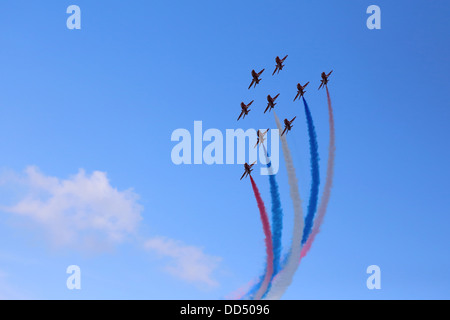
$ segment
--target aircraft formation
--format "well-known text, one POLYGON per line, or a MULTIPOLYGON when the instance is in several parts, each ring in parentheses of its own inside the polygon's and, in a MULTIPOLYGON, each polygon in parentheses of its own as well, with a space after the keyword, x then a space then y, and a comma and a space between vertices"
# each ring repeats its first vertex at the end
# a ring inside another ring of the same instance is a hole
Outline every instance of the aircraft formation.
MULTIPOLYGON (((259 84, 261 80, 261 76, 266 69, 263 69, 257 73, 254 69, 251 72, 252 80, 248 89, 255 88, 257 84, 259 84)), ((272 75, 273 76, 283 70, 285 60, 287 59, 288 55, 281 59, 278 55, 275 59, 276 65, 272 75)), ((267 97, 267 106, 264 112, 270 111, 275 108, 276 100, 280 95, 279 93, 272 97, 269 93, 267 97)), ((246 115, 248 115, 250 111, 249 106, 255 101, 253 100, 247 104, 241 101, 241 112, 237 120, 244 119, 246 115)), ((297 93, 294 99, 294 101, 304 96, 306 92, 305 89, 310 82, 308 82, 302 86, 299 82, 297 85, 297 93)), ((322 72, 320 85, 318 89, 319 90, 327 86, 329 78, 333 71, 332 69, 328 74, 326 72, 322 72)), ((294 121, 296 116, 290 120, 284 118, 284 125, 285 127, 281 135, 282 136, 292 130, 294 121)), ((251 176, 252 168, 255 163, 251 164, 245 163, 244 165, 245 171, 241 178, 241 181, 244 177, 251 176)), ((269 130, 268 128, 265 132, 257 131, 257 141, 255 148, 260 144, 264 142, 264 137, 269 130)))

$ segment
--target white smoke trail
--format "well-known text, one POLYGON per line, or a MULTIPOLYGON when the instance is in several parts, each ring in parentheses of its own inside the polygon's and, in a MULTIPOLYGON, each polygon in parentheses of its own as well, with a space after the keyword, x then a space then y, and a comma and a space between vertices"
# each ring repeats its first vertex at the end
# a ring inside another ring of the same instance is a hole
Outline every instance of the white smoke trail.
MULTIPOLYGON (((286 165, 288 177, 288 181, 290 188, 290 196, 292 200, 294 209, 294 221, 292 243, 286 262, 284 266, 277 276, 273 279, 270 291, 266 295, 264 299, 271 300, 280 299, 292 282, 296 271, 299 265, 301 253, 301 243, 303 234, 304 222, 302 206, 295 169, 293 163, 292 157, 286 139, 286 134, 281 137, 284 158, 286 165)), ((282 132, 283 129, 275 112, 274 113, 275 120, 279 131, 282 132)))

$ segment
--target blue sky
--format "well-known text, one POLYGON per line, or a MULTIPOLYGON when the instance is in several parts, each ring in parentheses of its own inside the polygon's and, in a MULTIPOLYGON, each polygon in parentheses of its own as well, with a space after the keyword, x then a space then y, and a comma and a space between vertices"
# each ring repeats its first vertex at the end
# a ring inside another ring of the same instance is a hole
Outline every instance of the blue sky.
MULTIPOLYGON (((304 259, 284 299, 450 299, 449 214, 449 128, 449 30, 448 15, 450 4, 443 1, 224 1, 133 1, 133 5, 119 1, 18 1, 2 1, 0 8, 0 31, 2 72, 0 102, 0 171, 0 298, 85 299, 215 299, 225 297, 260 274, 264 261, 264 236, 249 181, 240 181, 241 165, 174 165, 171 160, 171 133, 180 127, 193 131, 194 120, 202 120, 204 129, 275 128, 274 117, 262 114, 266 95, 281 92, 277 111, 280 117, 297 116, 296 125, 288 138, 296 164, 302 198, 306 206, 310 182, 308 140, 303 109, 292 102, 297 82, 312 81, 306 96, 316 124, 321 160, 321 178, 325 179, 328 138, 327 112, 325 91, 316 91, 322 71, 334 70, 329 87, 335 111, 337 146, 335 183, 325 223, 309 255, 304 259), (72 213, 78 209, 91 213, 111 212, 112 225, 88 219, 86 224, 103 225, 99 232, 78 221, 72 213), (66 267, 75 264, 82 269, 82 290, 72 292, 66 288, 66 267), (366 289, 366 268, 373 263, 381 267, 382 290, 374 291, 366 289), (73 3, 81 7, 82 30, 66 29, 66 8, 73 3), (366 8, 373 3, 381 7, 382 30, 368 30, 366 8), (237 124, 240 102, 256 99, 250 116, 237 124), (248 91, 251 70, 266 68, 261 85, 248 91), (276 77, 271 76, 275 57, 289 54, 285 69, 276 77), (60 196, 58 205, 43 207, 49 193, 60 196)), ((292 211, 284 162, 277 176, 286 217, 285 229, 290 231, 292 211)), ((269 208, 268 177, 254 175, 269 208)), ((290 233, 284 235, 284 244, 289 244, 290 233)))

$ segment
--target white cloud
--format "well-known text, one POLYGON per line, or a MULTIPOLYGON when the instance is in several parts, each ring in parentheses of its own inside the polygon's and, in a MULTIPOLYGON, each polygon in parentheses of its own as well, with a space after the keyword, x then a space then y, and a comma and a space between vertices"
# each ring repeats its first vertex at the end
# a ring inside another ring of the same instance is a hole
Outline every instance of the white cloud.
MULTIPOLYGON (((138 195, 131 190, 120 191, 110 185, 105 172, 95 171, 90 175, 81 170, 75 175, 65 179, 45 175, 36 167, 31 166, 25 169, 25 174, 21 176, 9 173, 0 177, 0 184, 6 184, 9 190, 14 190, 14 197, 20 196, 14 204, 6 207, 0 207, 3 211, 11 213, 29 225, 31 229, 43 231, 54 247, 67 247, 89 252, 108 249, 134 235, 136 240, 143 239, 137 233, 141 219, 142 206, 137 203, 138 195)), ((184 244, 176 240, 162 237, 158 237, 144 240, 144 249, 164 258, 166 263, 164 270, 173 276, 193 284, 211 287, 218 287, 218 282, 214 279, 213 274, 218 267, 221 258, 205 254, 201 248, 184 244)), ((2 281, 2 276, 0 272, 0 286, 2 281)))
POLYGON ((139 196, 131 190, 120 191, 110 185, 105 172, 94 171, 91 175, 87 175, 84 170, 80 170, 77 174, 65 180, 44 175, 35 167, 28 167, 25 171, 25 177, 20 179, 20 184, 25 190, 25 195, 17 204, 1 209, 23 217, 28 217, 44 228, 52 243, 57 246, 74 246, 78 248, 106 246, 124 241, 128 235, 134 234, 142 218, 141 214, 142 208, 137 202, 139 196))
POLYGON ((221 258, 208 255, 204 253, 202 249, 194 246, 186 245, 178 241, 161 237, 156 237, 146 241, 144 245, 146 249, 155 252, 161 256, 169 258, 169 264, 165 266, 164 270, 176 277, 180 278, 188 282, 206 285, 210 287, 214 287, 218 286, 218 282, 213 277, 213 273, 218 266, 221 258))

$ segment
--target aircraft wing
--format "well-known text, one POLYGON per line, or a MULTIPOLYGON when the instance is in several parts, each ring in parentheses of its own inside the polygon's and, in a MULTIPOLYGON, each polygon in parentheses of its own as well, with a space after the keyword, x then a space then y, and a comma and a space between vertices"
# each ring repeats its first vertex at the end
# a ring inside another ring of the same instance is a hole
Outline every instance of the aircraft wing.
POLYGON ((252 80, 252 81, 249 87, 247 88, 250 89, 251 88, 255 81, 256 80, 252 80))

